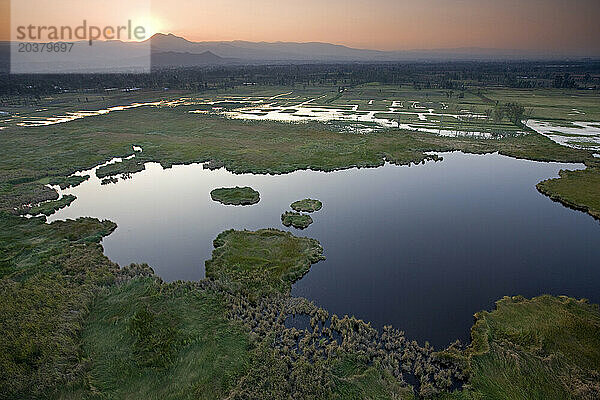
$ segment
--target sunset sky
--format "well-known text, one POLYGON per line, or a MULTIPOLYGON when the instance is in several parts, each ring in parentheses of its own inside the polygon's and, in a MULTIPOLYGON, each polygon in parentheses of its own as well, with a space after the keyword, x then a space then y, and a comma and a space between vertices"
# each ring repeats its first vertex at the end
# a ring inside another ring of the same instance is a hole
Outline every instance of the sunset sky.
MULTIPOLYGON (((173 33, 194 41, 225 40, 318 42, 327 42, 363 48, 388 50, 472 47, 543 50, 558 52, 600 55, 600 0, 415 0, 411 1, 397 0, 227 0, 211 1, 177 0, 149 1, 152 7, 151 12, 131 10, 124 11, 107 5, 107 1, 37 0, 40 5, 29 10, 32 19, 39 17, 61 19, 69 16, 52 15, 51 10, 56 9, 58 3, 85 5, 86 18, 107 24, 122 22, 116 15, 135 14, 155 32, 173 33)), ((9 0, 0 0, 1 25, 5 27, 2 39, 6 41, 9 37, 6 27, 10 24, 9 0)), ((81 19, 81 14, 74 12, 72 24, 81 19)))

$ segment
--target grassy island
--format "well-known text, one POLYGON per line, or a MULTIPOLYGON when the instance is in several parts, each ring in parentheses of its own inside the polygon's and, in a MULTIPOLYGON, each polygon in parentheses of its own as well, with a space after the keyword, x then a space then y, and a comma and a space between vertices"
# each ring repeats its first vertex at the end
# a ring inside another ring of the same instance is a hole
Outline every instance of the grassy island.
POLYGON ((322 202, 318 200, 310 199, 300 200, 295 202, 291 204, 291 208, 298 212, 306 212, 310 213, 318 211, 322 208, 322 202))
POLYGON ((215 249, 211 260, 206 261, 206 276, 215 279, 223 279, 241 284, 244 291, 253 294, 263 294, 275 291, 288 292, 291 288, 291 284, 307 273, 311 265, 323 259, 323 250, 319 242, 314 239, 297 237, 288 232, 271 229, 264 229, 253 232, 229 230, 218 235, 214 242, 215 249))
POLYGON ((232 188, 220 188, 213 190, 210 194, 213 201, 216 201, 226 205, 252 205, 258 203, 260 200, 259 192, 249 187, 236 187, 232 188))
POLYGON ((303 214, 295 212, 285 212, 281 217, 283 225, 288 227, 291 226, 298 229, 304 229, 314 222, 313 221, 310 215, 303 214))

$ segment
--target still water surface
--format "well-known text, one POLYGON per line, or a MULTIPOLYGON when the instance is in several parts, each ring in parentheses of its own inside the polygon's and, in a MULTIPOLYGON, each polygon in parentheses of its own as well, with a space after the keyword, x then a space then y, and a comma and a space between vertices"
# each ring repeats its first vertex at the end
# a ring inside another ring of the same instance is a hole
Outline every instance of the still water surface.
POLYGON ((223 170, 204 170, 201 165, 178 166, 165 170, 153 163, 129 180, 103 186, 94 178, 67 192, 78 196, 73 204, 52 216, 50 220, 90 216, 115 221, 119 228, 103 241, 106 255, 123 266, 132 262, 148 262, 164 280, 196 280, 204 277, 204 261, 211 257, 213 239, 223 230, 274 227, 318 239, 324 247, 326 260, 312 266, 311 271, 293 286, 293 295, 306 297, 333 313, 354 315, 378 326, 390 324, 406 331, 407 337, 442 347, 456 339, 467 342, 475 311, 492 308, 495 301, 503 296, 520 294, 529 297, 546 293, 588 298, 600 303, 600 224, 586 214, 568 209, 538 193, 534 185, 541 180, 556 176, 561 168, 576 169, 584 166, 575 164, 544 163, 513 159, 498 155, 470 155, 459 153, 445 153, 444 161, 409 167, 388 165, 373 169, 352 169, 330 173, 302 171, 277 176, 244 174, 235 175, 223 170), (304 231, 282 227, 280 217, 293 201, 308 197, 323 200, 324 209, 313 214, 314 224, 304 231), (260 192, 261 203, 246 207, 224 206, 211 200, 209 193, 214 188, 237 185, 251 186, 260 192))

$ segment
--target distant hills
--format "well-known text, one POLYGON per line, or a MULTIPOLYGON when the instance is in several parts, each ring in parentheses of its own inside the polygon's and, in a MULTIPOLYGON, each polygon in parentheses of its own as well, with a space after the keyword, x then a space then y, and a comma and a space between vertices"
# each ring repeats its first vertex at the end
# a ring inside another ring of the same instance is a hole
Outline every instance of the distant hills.
POLYGON ((334 44, 313 42, 305 43, 281 42, 214 41, 204 42, 192 42, 172 34, 155 34, 150 40, 153 55, 163 52, 176 52, 199 53, 210 52, 223 58, 236 60, 236 62, 326 62, 340 61, 344 62, 359 61, 393 61, 398 58, 392 53, 380 51, 356 49, 334 44))
POLYGON ((291 42, 258 42, 236 41, 217 41, 193 42, 175 35, 158 33, 148 40, 151 44, 153 54, 164 52, 182 52, 196 54, 202 53, 207 51, 232 62, 342 62, 386 62, 409 61, 491 61, 564 59, 570 57, 582 58, 582 56, 543 52, 535 52, 519 50, 512 50, 477 48, 473 47, 468 48, 396 51, 384 51, 352 48, 347 46, 316 42, 301 43, 291 42))
MULTIPOLYGON (((17 54, 21 57, 19 66, 22 72, 81 72, 126 71, 151 67, 155 69, 162 68, 227 65, 301 63, 339 63, 356 62, 361 63, 386 62, 484 61, 548 60, 583 59, 584 55, 478 48, 468 48, 398 51, 384 51, 353 48, 346 46, 327 43, 311 42, 306 43, 284 42, 212 41, 194 42, 172 34, 158 33, 143 42, 128 42, 116 41, 95 42, 91 47, 85 42, 76 42, 76 50, 70 54, 37 53, 17 54)), ((0 69, 7 69, 10 50, 10 42, 0 42, 0 69)))

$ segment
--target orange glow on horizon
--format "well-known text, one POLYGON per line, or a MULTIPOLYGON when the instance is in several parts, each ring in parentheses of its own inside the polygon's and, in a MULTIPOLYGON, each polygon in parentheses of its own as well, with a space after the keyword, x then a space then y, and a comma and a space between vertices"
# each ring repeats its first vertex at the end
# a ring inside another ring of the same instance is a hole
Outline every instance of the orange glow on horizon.
MULTIPOLYGON (((153 15, 140 15, 140 20, 148 27, 148 37, 157 32, 172 33, 192 41, 225 41, 236 40, 257 41, 326 42, 354 47, 385 50, 433 49, 468 47, 558 51, 578 51, 594 56, 600 55, 600 3, 596 0, 505 0, 501 1, 481 0, 423 0, 419 2, 399 0, 303 0, 235 0, 207 1, 175 0, 167 1, 148 0, 153 15)), ((114 10, 110 10, 101 2, 86 2, 88 16, 116 25, 114 10)), ((0 0, 0 39, 9 40, 9 0, 0 0)), ((41 7, 30 11, 33 17, 49 12, 43 5, 50 7, 57 2, 70 0, 40 0, 41 7)))

